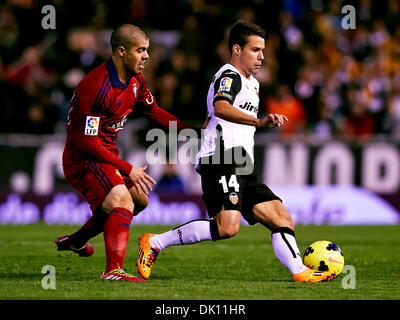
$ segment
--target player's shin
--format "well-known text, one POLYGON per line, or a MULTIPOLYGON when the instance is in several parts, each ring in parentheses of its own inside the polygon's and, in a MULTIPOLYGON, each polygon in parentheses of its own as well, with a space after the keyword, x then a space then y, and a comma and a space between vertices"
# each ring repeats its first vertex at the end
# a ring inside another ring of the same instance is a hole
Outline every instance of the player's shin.
POLYGON ((69 236, 72 245, 76 248, 80 248, 84 246, 89 240, 104 231, 104 227, 107 219, 109 215, 99 207, 98 209, 93 212, 93 216, 89 218, 83 226, 77 231, 69 236))
POLYGON ((129 237, 129 228, 132 218, 132 212, 124 208, 114 208, 110 213, 105 225, 104 232, 104 236, 106 255, 106 272, 117 269, 122 269, 123 265, 129 237))
POLYGON ((302 262, 301 255, 296 242, 295 235, 294 231, 292 229, 285 227, 273 229, 272 232, 272 243, 273 249, 278 259, 289 269, 292 274, 298 274, 308 269, 302 262))

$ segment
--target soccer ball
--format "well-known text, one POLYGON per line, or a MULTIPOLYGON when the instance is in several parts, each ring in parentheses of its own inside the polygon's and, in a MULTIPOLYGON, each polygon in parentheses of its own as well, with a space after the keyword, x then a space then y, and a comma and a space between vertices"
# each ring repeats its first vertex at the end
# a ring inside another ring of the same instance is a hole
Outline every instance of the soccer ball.
POLYGON ((334 271, 336 276, 341 273, 344 266, 344 259, 343 254, 339 247, 334 243, 325 240, 321 240, 313 243, 309 246, 307 248, 303 256, 303 261, 306 266, 312 269, 320 271, 334 271))

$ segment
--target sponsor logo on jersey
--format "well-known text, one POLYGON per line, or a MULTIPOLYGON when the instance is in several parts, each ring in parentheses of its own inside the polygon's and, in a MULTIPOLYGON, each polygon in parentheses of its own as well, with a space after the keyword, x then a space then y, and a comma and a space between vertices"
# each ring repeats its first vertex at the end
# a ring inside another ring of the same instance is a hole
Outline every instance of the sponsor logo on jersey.
POLYGON ((150 105, 154 102, 154 98, 149 90, 147 90, 147 96, 145 100, 148 105, 150 105))
POLYGON ((99 127, 100 117, 88 116, 86 118, 85 129, 84 134, 86 135, 93 136, 97 136, 98 134, 99 127))
POLYGON ((242 109, 252 112, 256 112, 257 113, 258 111, 258 107, 256 106, 254 106, 250 103, 252 102, 247 102, 243 105, 239 105, 239 108, 242 109))
POLYGON ((104 124, 104 128, 109 130, 112 131, 117 132, 123 129, 123 128, 127 121, 127 116, 124 116, 120 121, 109 123, 104 124))
POLYGON ((229 199, 232 204, 236 205, 238 202, 239 198, 237 194, 238 193, 233 192, 229 194, 229 199))
POLYGON ((232 83, 233 79, 228 77, 223 77, 220 82, 220 86, 218 91, 230 91, 230 90, 232 83))

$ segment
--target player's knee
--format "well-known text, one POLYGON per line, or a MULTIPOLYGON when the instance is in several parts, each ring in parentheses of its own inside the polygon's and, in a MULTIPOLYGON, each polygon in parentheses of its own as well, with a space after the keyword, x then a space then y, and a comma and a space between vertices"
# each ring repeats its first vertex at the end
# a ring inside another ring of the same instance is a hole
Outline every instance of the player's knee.
POLYGON ((286 219, 285 223, 287 227, 293 230, 294 230, 295 226, 295 224, 291 216, 289 215, 290 216, 286 217, 286 219))
POLYGON ((276 202, 270 207, 271 211, 268 214, 269 225, 274 228, 285 227, 287 227, 293 230, 294 230, 294 222, 289 212, 281 203, 282 202, 276 202))
POLYGON ((126 209, 132 212, 134 211, 135 207, 135 206, 131 198, 126 196, 122 196, 114 202, 114 207, 121 207, 126 209))
POLYGON ((141 194, 138 193, 136 189, 137 188, 132 187, 129 191, 130 194, 134 204, 134 208, 133 215, 137 215, 147 207, 149 202, 147 195, 143 193, 141 194))
POLYGON ((287 211, 281 212, 278 211, 277 213, 272 216, 271 226, 274 228, 285 227, 287 227, 293 230, 294 230, 294 222, 291 216, 287 211))
POLYGON ((221 239, 231 238, 235 236, 238 233, 239 229, 239 225, 234 224, 230 224, 228 225, 223 225, 219 226, 219 232, 221 239))
POLYGON ((121 207, 125 208, 132 212, 134 211, 135 206, 131 198, 123 198, 122 200, 121 198, 120 207, 121 207))
POLYGON ((147 197, 147 196, 144 195, 143 197, 137 198, 133 200, 134 202, 134 206, 133 215, 137 215, 138 214, 145 209, 148 205, 149 201, 147 197))
POLYGON ((115 188, 108 194, 102 205, 102 209, 108 213, 111 212, 112 209, 117 207, 121 207, 133 212, 134 208, 134 204, 128 190, 124 190, 121 188, 115 188))

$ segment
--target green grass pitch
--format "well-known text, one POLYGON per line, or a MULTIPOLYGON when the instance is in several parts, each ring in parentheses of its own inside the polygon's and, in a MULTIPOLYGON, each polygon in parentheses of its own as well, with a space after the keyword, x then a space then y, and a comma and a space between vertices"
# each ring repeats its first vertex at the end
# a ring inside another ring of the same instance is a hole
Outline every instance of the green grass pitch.
MULTIPOLYGON (((52 300, 80 300, 105 299, 118 300, 239 300, 362 300, 366 299, 379 300, 383 299, 400 300, 400 226, 347 226, 343 227, 323 226, 297 226, 295 232, 302 255, 307 245, 317 240, 329 240, 338 244, 344 253, 345 265, 354 266, 356 273, 356 289, 343 289, 342 282, 348 274, 342 273, 331 282, 319 283, 295 283, 287 269, 277 260, 272 249, 270 232, 259 225, 251 227, 242 226, 238 234, 232 239, 216 242, 205 242, 200 244, 168 248, 162 252, 153 268, 151 277, 144 283, 133 283, 98 280, 105 264, 104 244, 102 234, 91 240, 96 253, 90 258, 79 258, 76 254, 69 252, 57 252, 53 241, 59 236, 75 231, 78 226, 51 226, 39 223, 31 225, 20 226, 0 225, 0 300, 19 299, 52 300), (46 265, 54 266, 56 270, 56 290, 42 288, 42 267, 46 265)), ((157 233, 169 230, 168 226, 132 226, 124 268, 130 273, 137 274, 135 263, 138 250, 138 237, 145 232, 157 233)))

